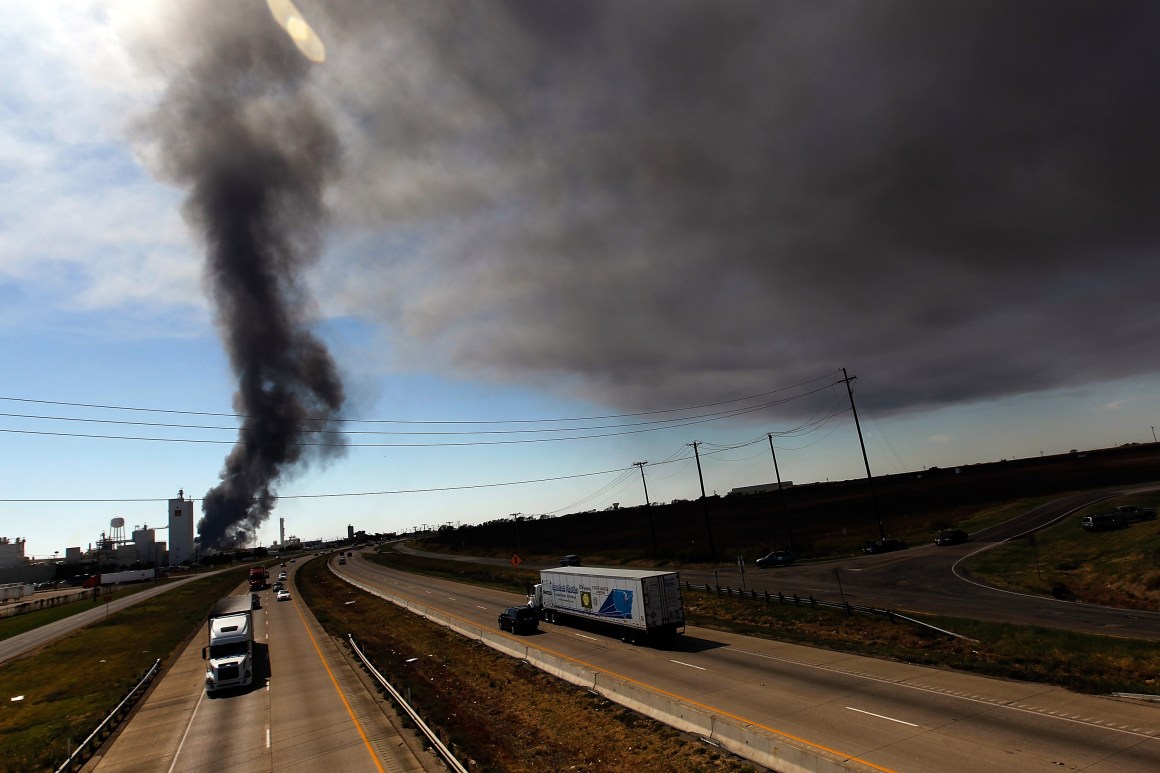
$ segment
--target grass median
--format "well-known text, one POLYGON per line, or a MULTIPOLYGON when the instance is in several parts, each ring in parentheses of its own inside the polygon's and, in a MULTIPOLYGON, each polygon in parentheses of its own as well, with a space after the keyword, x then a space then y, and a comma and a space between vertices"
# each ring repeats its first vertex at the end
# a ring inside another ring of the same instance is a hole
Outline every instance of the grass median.
POLYGON ((213 603, 236 588, 242 576, 236 572, 226 572, 176 587, 47 644, 31 654, 5 663, 0 669, 4 691, 0 703, 0 771, 52 770, 62 764, 70 752, 99 724, 158 658, 165 664, 178 647, 196 633, 213 603))

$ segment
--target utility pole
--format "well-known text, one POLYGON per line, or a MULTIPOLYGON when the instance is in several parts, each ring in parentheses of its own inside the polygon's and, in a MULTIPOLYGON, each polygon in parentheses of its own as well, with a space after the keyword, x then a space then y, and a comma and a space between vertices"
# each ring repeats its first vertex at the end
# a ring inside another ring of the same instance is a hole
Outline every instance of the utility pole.
POLYGON ((844 382, 847 387, 865 466, 878 527, 880 538, 885 540, 885 535, 880 512, 868 459, 853 396, 851 384, 857 377, 849 377, 845 368, 841 368, 845 379, 840 380, 840 384, 844 382))
POLYGON ((704 484, 698 449, 700 441, 695 441, 690 444, 694 449, 696 460, 701 492, 701 500, 703 505, 708 535, 710 552, 710 560, 715 562, 715 545, 704 484))
POLYGON ((791 551, 796 551, 792 529, 788 518, 787 509, 784 492, 772 439, 772 433, 767 433, 767 437, 769 441, 775 469, 775 474, 778 484, 779 498, 789 541, 789 547, 791 551))
POLYGON ((648 515, 649 525, 653 545, 654 553, 658 552, 658 547, 651 508, 651 503, 649 499, 644 471, 644 466, 649 463, 646 461, 639 461, 632 464, 640 469, 646 502, 646 511, 648 515))

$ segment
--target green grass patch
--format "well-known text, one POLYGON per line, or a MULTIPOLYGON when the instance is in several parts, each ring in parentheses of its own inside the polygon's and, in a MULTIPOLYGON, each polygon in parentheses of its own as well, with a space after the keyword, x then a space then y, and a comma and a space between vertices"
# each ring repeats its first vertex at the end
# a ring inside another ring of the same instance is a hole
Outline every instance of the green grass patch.
POLYGON ((971 574, 994 585, 1032 593, 1050 594, 1060 598, 1127 608, 1160 611, 1160 520, 1139 522, 1122 529, 1103 532, 1087 532, 1079 526, 1082 516, 1108 511, 1112 506, 1124 504, 1153 505, 1155 500, 1141 497, 1124 497, 1102 502, 1072 514, 1052 527, 1035 533, 1034 537, 1011 541, 972 557, 966 565, 971 574))
POLYGON ((234 571, 197 580, 140 603, 46 645, 34 654, 7 662, 3 667, 3 693, 0 697, 0 770, 22 771, 54 769, 66 759, 70 746, 75 748, 117 704, 159 657, 163 662, 197 631, 214 602, 237 587, 241 575, 234 571), (23 700, 12 702, 14 696, 23 696, 23 700))
POLYGON ((1099 636, 1054 629, 933 616, 910 615, 916 619, 966 638, 953 638, 903 621, 811 607, 807 600, 796 605, 791 598, 782 603, 775 597, 770 602, 685 590, 686 618, 690 625, 923 665, 946 667, 985 675, 1058 685, 1081 692, 1097 694, 1113 692, 1160 694, 1155 678, 1160 668, 1160 644, 1146 641, 1099 636))
MULTIPOLYGON (((92 608, 91 596, 86 596, 81 599, 26 613, 0 619, 0 641, 4 640, 85 611, 92 608)), ((147 582, 118 587, 108 596, 102 593, 100 599, 103 604, 107 599, 111 601, 154 588, 154 582, 147 582)), ((174 580, 163 580, 161 584, 172 582, 174 580)), ((91 594, 91 590, 86 592, 91 594)))
POLYGON ((388 546, 373 553, 364 553, 365 557, 374 562, 387 567, 422 575, 450 579, 479 586, 517 593, 527 593, 530 586, 539 582, 539 570, 522 569, 418 556, 396 552, 388 546))

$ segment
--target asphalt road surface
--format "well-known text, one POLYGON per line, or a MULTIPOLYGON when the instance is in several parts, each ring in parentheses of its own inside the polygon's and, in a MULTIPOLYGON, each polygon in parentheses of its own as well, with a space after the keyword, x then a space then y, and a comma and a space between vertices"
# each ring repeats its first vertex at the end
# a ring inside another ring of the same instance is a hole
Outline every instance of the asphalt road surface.
MULTIPOLYGON (((597 629, 545 624, 537 635, 519 637, 521 644, 543 649, 614 677, 626 678, 678 698, 701 709, 725 714, 778 735, 792 737, 887 770, 916 771, 1148 771, 1160 770, 1160 707, 1135 701, 1080 695, 1052 686, 988 678, 692 628, 669 649, 633 646, 597 629)), ((511 594, 393 571, 358 558, 344 566, 331 565, 336 573, 407 597, 418 603, 493 631, 499 610, 522 599, 511 594)), ((422 655, 422 642, 415 643, 417 657, 422 655)))
POLYGON ((252 687, 206 696, 201 648, 206 644, 205 626, 156 685, 121 732, 86 769, 104 773, 245 771, 419 771, 433 769, 431 760, 416 756, 389 720, 377 696, 365 688, 358 675, 294 593, 290 601, 276 602, 272 591, 264 591, 262 609, 254 611, 257 650, 269 654, 252 687))

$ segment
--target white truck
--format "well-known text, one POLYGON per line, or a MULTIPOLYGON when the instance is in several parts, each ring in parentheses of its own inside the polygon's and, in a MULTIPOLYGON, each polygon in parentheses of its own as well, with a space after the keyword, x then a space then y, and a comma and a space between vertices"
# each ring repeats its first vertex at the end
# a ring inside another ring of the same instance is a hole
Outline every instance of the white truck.
POLYGON ((0 585, 0 601, 6 603, 12 600, 18 600, 25 596, 31 596, 34 592, 34 585, 27 583, 13 583, 0 585))
POLYGON ((214 605, 208 616, 208 646, 203 648, 202 655, 206 662, 205 687, 208 694, 228 687, 243 687, 251 684, 254 676, 254 639, 251 595, 231 596, 222 599, 214 605))
POLYGON ((679 573, 670 571, 602 568, 568 566, 541 570, 541 582, 533 587, 528 600, 529 606, 537 609, 545 622, 554 623, 568 617, 607 623, 623 629, 627 638, 634 638, 634 634, 643 634, 654 640, 664 640, 684 631, 685 623, 679 573))
POLYGON ((156 573, 155 569, 147 569, 145 570, 131 570, 109 573, 101 573, 99 585, 107 585, 129 583, 144 582, 156 579, 156 573))

